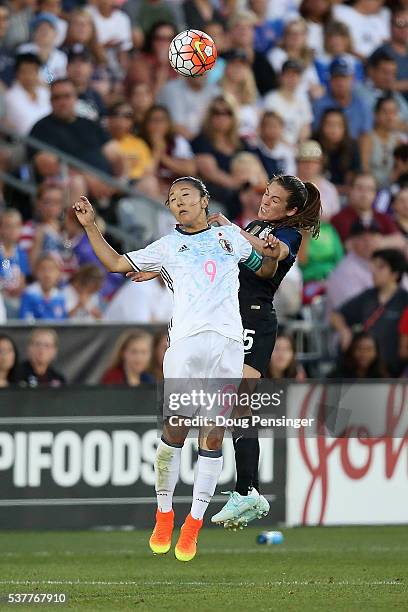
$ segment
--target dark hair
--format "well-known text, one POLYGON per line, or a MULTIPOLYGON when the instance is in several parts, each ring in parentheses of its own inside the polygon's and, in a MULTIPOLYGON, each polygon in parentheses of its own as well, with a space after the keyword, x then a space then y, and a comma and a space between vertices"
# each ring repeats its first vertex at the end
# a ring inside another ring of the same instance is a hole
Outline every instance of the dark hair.
POLYGON ((389 52, 380 48, 373 52, 371 56, 368 59, 368 64, 367 62, 368 67, 376 68, 383 62, 391 62, 396 63, 396 60, 391 56, 389 52))
POLYGON ((168 108, 162 105, 158 104, 154 104, 148 109, 144 115, 142 124, 140 128, 140 136, 151 148, 152 144, 151 136, 147 126, 151 119, 151 117, 154 113, 159 111, 166 115, 169 124, 169 128, 165 136, 166 143, 168 148, 170 148, 174 146, 175 132, 173 122, 168 108))
POLYGON ((349 133, 348 124, 346 117, 341 109, 332 107, 327 109, 323 112, 315 138, 320 144, 324 153, 326 154, 333 150, 330 147, 324 133, 324 124, 328 116, 332 114, 335 114, 341 117, 344 131, 344 135, 341 141, 336 146, 335 153, 339 162, 339 166, 344 175, 350 168, 350 162, 353 156, 353 141, 349 133))
POLYGON ((298 209, 296 213, 276 223, 275 227, 289 226, 310 231, 313 237, 318 238, 320 231, 320 219, 322 208, 319 189, 313 183, 309 182, 303 183, 298 177, 290 175, 276 175, 269 181, 268 186, 275 182, 285 189, 289 195, 286 207, 289 210, 296 208, 298 209))
MULTIPOLYGON (((309 4, 310 0, 302 0, 299 10, 300 15, 306 20, 310 17, 310 8, 309 4)), ((325 25, 330 21, 331 17, 332 8, 331 6, 331 2, 327 2, 327 6, 325 11, 321 17, 319 22, 325 25)))
MULTIPOLYGON (((171 188, 176 184, 180 182, 187 182, 194 186, 198 190, 200 194, 200 198, 205 197, 210 198, 209 192, 206 186, 201 179, 195 177, 189 176, 183 176, 185 177, 180 177, 174 180, 170 185, 168 193, 170 193, 171 188)), ((169 203, 168 197, 165 203, 167 207, 169 203)), ((208 205, 204 212, 208 213, 208 205)))
POLYGON ((143 52, 151 54, 153 50, 153 43, 157 30, 164 26, 173 28, 174 36, 176 36, 177 32, 176 26, 173 22, 162 20, 163 21, 158 21, 152 25, 146 34, 143 48, 143 52))
POLYGON ((7 381, 12 384, 18 382, 18 372, 19 368, 18 359, 18 351, 15 343, 11 337, 6 334, 0 334, 0 342, 4 340, 9 341, 12 346, 14 352, 15 358, 14 363, 7 375, 7 381))
POLYGON ((42 63, 38 56, 33 53, 21 53, 16 56, 15 61, 15 71, 16 73, 20 69, 21 65, 26 64, 36 65, 38 69, 39 68, 41 67, 42 63))
POLYGON ((390 101, 392 101, 398 108, 398 105, 395 99, 391 93, 387 93, 387 94, 380 96, 377 100, 374 107, 374 112, 375 114, 379 112, 384 104, 390 101))
POLYGON ((117 100, 110 105, 109 106, 107 111, 107 115, 108 117, 115 116, 119 109, 124 106, 131 107, 130 103, 124 98, 123 99, 117 100))
POLYGON ((369 339, 375 344, 376 355, 366 371, 366 378, 384 378, 388 376, 385 365, 381 356, 378 342, 369 332, 362 331, 353 335, 349 348, 340 356, 339 363, 335 370, 335 376, 343 378, 355 378, 358 367, 358 364, 355 358, 355 353, 357 346, 362 340, 369 339))
POLYGON ((380 249, 373 252, 371 259, 375 259, 377 258, 383 260, 390 268, 393 273, 397 273, 397 282, 399 283, 401 280, 403 275, 407 270, 407 263, 406 258, 403 252, 397 249, 393 249, 380 249))
MULTIPOLYGON (((296 346, 294 337, 290 334, 281 330, 277 335, 276 341, 281 338, 288 340, 293 353, 292 359, 283 373, 283 377, 286 378, 295 379, 298 373, 298 364, 296 356, 296 346)), ((271 361, 268 369, 269 379, 272 375, 271 361)))
POLYGON ((57 86, 61 84, 70 84, 75 90, 75 86, 72 80, 67 77, 62 77, 64 78, 60 78, 53 80, 50 84, 50 89, 52 90, 57 86))
POLYGON ((261 128, 264 124, 266 120, 271 118, 277 121, 282 125, 280 126, 284 126, 284 120, 282 116, 278 113, 274 111, 264 111, 260 119, 260 124, 261 128))
POLYGON ((394 159, 398 159, 406 163, 408 162, 408 144, 406 143, 402 143, 395 147, 393 151, 393 155, 394 159))

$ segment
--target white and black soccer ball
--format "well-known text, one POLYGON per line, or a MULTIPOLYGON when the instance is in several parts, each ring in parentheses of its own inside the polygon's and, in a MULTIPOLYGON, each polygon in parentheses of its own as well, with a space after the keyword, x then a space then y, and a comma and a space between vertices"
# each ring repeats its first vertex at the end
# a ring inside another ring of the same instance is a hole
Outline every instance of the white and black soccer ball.
POLYGON ((215 44, 211 37, 202 31, 189 29, 178 34, 172 41, 169 48, 169 61, 174 70, 180 74, 187 77, 197 77, 212 69, 215 64, 217 56, 217 52, 215 44))

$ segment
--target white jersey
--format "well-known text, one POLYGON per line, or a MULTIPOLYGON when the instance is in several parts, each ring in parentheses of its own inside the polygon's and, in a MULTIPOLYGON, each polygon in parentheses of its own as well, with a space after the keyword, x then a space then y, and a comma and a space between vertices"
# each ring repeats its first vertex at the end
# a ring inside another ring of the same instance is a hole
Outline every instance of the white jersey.
POLYGON ((213 227, 190 234, 176 227, 172 233, 159 239, 143 249, 125 254, 129 262, 135 270, 160 272, 173 296, 173 315, 169 327, 169 337, 171 342, 205 331, 214 331, 224 336, 242 342, 243 332, 238 300, 239 278, 239 262, 248 260, 252 253, 252 246, 241 234, 229 226, 213 227))

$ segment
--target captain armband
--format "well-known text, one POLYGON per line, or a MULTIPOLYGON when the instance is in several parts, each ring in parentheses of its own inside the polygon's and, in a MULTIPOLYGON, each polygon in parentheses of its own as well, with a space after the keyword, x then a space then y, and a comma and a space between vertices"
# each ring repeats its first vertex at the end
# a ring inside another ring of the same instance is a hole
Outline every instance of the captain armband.
POLYGON ((252 251, 248 259, 242 263, 246 266, 246 267, 255 272, 261 268, 263 259, 261 255, 256 251, 253 248, 252 251))

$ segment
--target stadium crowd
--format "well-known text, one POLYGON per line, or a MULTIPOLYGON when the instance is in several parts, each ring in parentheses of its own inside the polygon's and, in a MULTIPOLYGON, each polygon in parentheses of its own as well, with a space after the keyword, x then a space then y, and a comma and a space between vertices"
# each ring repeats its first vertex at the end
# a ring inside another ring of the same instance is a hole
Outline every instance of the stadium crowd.
MULTIPOLYGON (((242 227, 255 219, 267 179, 277 173, 294 174, 317 185, 322 195, 323 214, 319 240, 304 235, 299 257, 277 294, 276 305, 281 320, 302 318, 302 309, 323 298, 328 322, 337 333, 342 353, 330 376, 403 376, 408 354, 408 284, 405 276, 408 238, 408 1, 376 0, 126 0, 11 0, 0 5, 0 170, 35 188, 34 198, 5 182, 0 185, 0 321, 50 322, 67 320, 85 322, 167 323, 170 317, 170 298, 160 278, 139 285, 103 271, 69 205, 81 194, 87 194, 99 211, 99 227, 120 225, 118 209, 123 194, 120 186, 137 188, 138 198, 164 202, 169 185, 177 176, 196 175, 206 181, 214 206, 242 227), (187 27, 202 30, 213 36, 220 56, 213 70, 201 78, 180 78, 168 63, 168 47, 174 35, 187 27), (23 144, 27 135, 84 163, 84 170, 64 165, 54 151, 23 144), (119 181, 104 182, 102 172, 119 181)), ((14 369, 17 356, 11 338, 0 338, 0 385, 19 380, 63 382, 63 377, 50 366, 57 353, 57 335, 50 331, 33 333, 27 350, 28 360, 14 369), (48 356, 38 368, 37 344, 48 345, 48 356)), ((101 382, 107 384, 137 384, 158 379, 163 342, 136 330, 134 336, 123 340, 101 382)), ((296 361, 293 337, 281 334, 271 364, 271 376, 305 377, 307 373, 296 361)))

